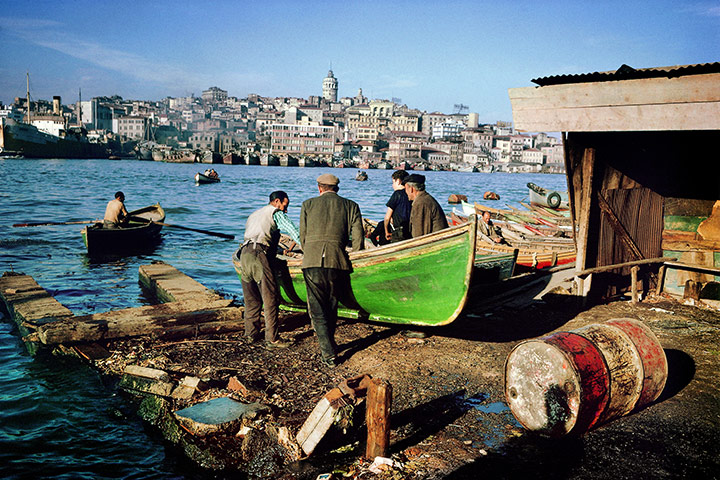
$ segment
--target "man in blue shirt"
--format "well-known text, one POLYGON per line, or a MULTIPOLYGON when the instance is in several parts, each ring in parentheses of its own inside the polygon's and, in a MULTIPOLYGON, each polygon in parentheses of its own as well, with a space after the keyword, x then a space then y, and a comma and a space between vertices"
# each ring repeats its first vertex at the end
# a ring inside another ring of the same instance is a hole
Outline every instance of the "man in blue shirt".
POLYGON ((289 199, 285 191, 276 191, 269 194, 270 203, 254 212, 247 219, 243 244, 240 249, 241 279, 243 290, 245 308, 244 310, 245 336, 249 344, 260 340, 260 313, 264 308, 265 318, 265 345, 269 348, 286 347, 291 344, 280 339, 278 332, 278 316, 279 292, 272 266, 279 242, 281 230, 288 234, 295 242, 300 243, 299 231, 286 215, 289 199))

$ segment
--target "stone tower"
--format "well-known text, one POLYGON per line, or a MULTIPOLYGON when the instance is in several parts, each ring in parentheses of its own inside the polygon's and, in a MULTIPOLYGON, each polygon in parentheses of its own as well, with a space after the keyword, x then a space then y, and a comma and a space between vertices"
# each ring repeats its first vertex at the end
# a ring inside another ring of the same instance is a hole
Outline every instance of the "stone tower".
POLYGON ((323 98, 328 101, 333 102, 337 102, 338 94, 338 80, 334 76, 332 70, 329 70, 327 77, 323 81, 323 98))

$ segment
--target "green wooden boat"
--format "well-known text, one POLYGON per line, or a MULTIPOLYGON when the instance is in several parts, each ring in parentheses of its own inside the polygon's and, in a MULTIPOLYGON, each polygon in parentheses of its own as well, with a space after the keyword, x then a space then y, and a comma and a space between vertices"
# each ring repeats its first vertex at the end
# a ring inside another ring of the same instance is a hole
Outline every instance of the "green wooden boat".
MULTIPOLYGON (((354 270, 351 274, 352 299, 340 304, 339 315, 348 318, 357 318, 388 323, 423 326, 438 326, 450 323, 460 314, 467 300, 468 291, 474 270, 481 267, 482 261, 476 266, 475 246, 477 218, 473 215, 466 223, 420 237, 376 248, 349 253, 354 270)), ((279 256, 279 269, 276 273, 282 295, 281 308, 294 311, 306 311, 306 290, 301 268, 301 259, 279 256)), ((512 255, 487 255, 487 268, 483 273, 494 272, 498 275, 509 275, 511 268, 500 268, 498 263, 499 257, 505 257, 505 262, 514 260, 512 255)), ((239 278, 241 273, 237 251, 233 256, 233 263, 239 278)))

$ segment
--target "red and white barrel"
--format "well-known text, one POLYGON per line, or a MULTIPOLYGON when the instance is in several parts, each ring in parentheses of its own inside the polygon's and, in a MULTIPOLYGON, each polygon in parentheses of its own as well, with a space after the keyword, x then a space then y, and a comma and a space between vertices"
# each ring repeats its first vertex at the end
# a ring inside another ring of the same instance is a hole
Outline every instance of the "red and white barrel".
POLYGON ((638 320, 623 318, 611 320, 602 324, 593 324, 568 332, 557 332, 542 338, 521 342, 511 352, 505 362, 505 391, 507 403, 517 420, 527 429, 553 436, 584 432, 598 425, 628 413, 655 400, 663 390, 667 376, 667 363, 664 351, 657 338, 647 326, 638 320))

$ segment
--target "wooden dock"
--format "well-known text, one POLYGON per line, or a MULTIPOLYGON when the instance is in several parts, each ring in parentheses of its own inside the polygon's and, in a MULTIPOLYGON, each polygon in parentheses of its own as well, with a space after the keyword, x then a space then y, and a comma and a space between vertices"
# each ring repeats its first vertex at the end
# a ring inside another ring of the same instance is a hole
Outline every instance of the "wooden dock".
POLYGON ((244 328, 242 318, 243 308, 232 306, 232 300, 224 298, 168 264, 158 263, 139 267, 139 279, 142 286, 163 303, 152 305, 77 316, 55 299, 29 275, 6 272, 0 279, 0 297, 5 310, 18 326, 30 353, 34 354, 42 348, 63 345, 85 344, 102 341, 136 336, 151 335, 161 338, 185 338, 201 334, 237 331, 244 328))

